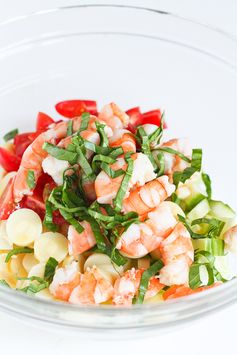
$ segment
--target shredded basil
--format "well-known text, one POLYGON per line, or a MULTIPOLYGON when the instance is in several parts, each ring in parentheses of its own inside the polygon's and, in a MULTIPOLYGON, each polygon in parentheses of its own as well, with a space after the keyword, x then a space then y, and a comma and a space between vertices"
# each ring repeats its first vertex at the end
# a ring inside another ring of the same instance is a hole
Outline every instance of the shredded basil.
POLYGON ((220 235, 222 230, 223 230, 225 223, 225 222, 219 220, 214 218, 200 218, 200 219, 193 220, 191 225, 206 224, 210 227, 207 234, 207 237, 212 238, 214 238, 220 235))
POLYGON ((5 259, 6 264, 10 260, 12 256, 20 254, 27 254, 32 253, 35 251, 31 248, 27 247, 17 247, 19 248, 15 248, 10 251, 7 255, 5 259))
POLYGON ((17 278, 20 280, 27 280, 32 281, 29 285, 23 288, 17 290, 25 293, 31 295, 35 294, 41 291, 46 288, 48 288, 49 284, 47 281, 42 278, 35 276, 33 276, 29 278, 17 278), (33 283, 33 282, 37 282, 38 283, 33 283))
POLYGON ((58 262, 55 258, 51 257, 50 257, 47 262, 45 266, 44 279, 50 284, 53 280, 54 275, 57 267, 58 266, 58 262))
POLYGON ((174 172, 173 176, 174 184, 177 186, 179 183, 180 182, 184 183, 187 179, 191 178, 192 175, 196 172, 201 170, 202 160, 202 150, 200 149, 193 149, 192 153, 191 166, 186 168, 183 172, 174 172))
POLYGON ((75 228, 78 233, 82 233, 84 230, 83 226, 72 216, 74 215, 70 213, 65 211, 66 210, 59 209, 60 213, 67 222, 75 228))
POLYGON ((105 132, 105 125, 100 123, 97 121, 94 123, 96 124, 96 128, 100 136, 100 146, 103 147, 108 147, 109 145, 108 138, 105 132))
POLYGON ((35 188, 36 184, 34 171, 32 170, 28 170, 27 175, 27 184, 28 186, 31 190, 35 188))
POLYGON ((76 163, 77 161, 78 154, 76 152, 72 152, 63 148, 58 147, 50 143, 47 142, 43 144, 43 149, 49 154, 55 158, 59 160, 62 160, 67 161, 72 164, 72 165, 76 163))
POLYGON ((58 226, 53 222, 53 209, 52 205, 49 200, 47 201, 46 202, 46 211, 43 223, 47 229, 48 229, 53 232, 56 232, 58 230, 58 226))
POLYGON ((186 156, 180 152, 169 147, 159 147, 158 150, 164 152, 175 155, 179 156, 181 159, 189 163, 191 163, 191 159, 186 156))
POLYGON ((5 142, 7 142, 15 138, 15 136, 19 133, 18 129, 15 129, 11 131, 6 134, 5 134, 3 138, 5 142))
POLYGON ((67 136, 72 136, 73 134, 73 120, 69 120, 68 122, 67 131, 67 136))
POLYGON ((153 263, 151 267, 144 271, 142 275, 138 292, 138 296, 137 297, 133 302, 135 304, 142 304, 144 300, 149 284, 150 279, 158 273, 163 266, 163 262, 161 260, 157 260, 157 261, 153 263))
POLYGON ((157 166, 159 170, 157 172, 157 177, 163 176, 165 172, 165 157, 163 152, 156 150, 155 149, 152 153, 154 159, 156 164, 157 164, 157 166))
POLYGON ((91 178, 94 174, 92 169, 88 161, 82 151, 80 147, 77 147, 77 155, 78 153, 77 161, 79 165, 80 165, 86 176, 91 176, 91 178))
POLYGON ((195 289, 201 286, 202 282, 200 275, 200 270, 201 266, 205 266, 208 276, 208 281, 207 285, 209 286, 213 284, 214 284, 215 280, 214 273, 214 265, 215 257, 210 253, 206 251, 198 251, 196 252, 195 253, 195 258, 194 262, 191 266, 189 272, 189 284, 190 288, 195 289))
POLYGON ((79 131, 80 132, 87 130, 89 123, 90 117, 90 113, 86 112, 84 112, 83 114, 82 112, 81 119, 81 123, 79 131))
POLYGON ((202 179, 206 187, 206 190, 208 199, 211 199, 212 195, 212 191, 211 180, 208 174, 202 173, 202 179))
POLYGON ((157 168, 156 163, 153 156, 151 152, 150 146, 150 142, 149 137, 146 133, 143 127, 141 126, 140 125, 137 129, 137 136, 139 143, 140 141, 141 146, 141 150, 143 153, 143 154, 147 155, 151 162, 155 170, 157 168))
POLYGON ((116 196, 113 201, 114 207, 116 212, 120 211, 122 207, 122 203, 127 191, 129 183, 130 180, 132 175, 134 163, 133 159, 130 157, 125 157, 125 159, 128 165, 126 171, 119 189, 116 196))
POLYGON ((202 282, 200 276, 200 265, 198 264, 193 264, 190 266, 189 273, 189 287, 193 289, 195 289, 201 286, 202 282))

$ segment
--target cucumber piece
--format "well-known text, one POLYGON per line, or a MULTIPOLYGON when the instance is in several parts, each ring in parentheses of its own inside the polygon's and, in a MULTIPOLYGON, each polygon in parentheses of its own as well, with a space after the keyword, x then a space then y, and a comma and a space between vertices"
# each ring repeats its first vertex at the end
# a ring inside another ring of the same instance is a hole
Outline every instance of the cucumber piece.
POLYGON ((198 194, 193 195, 182 201, 181 200, 181 204, 180 204, 183 210, 185 210, 186 213, 189 212, 198 204, 204 199, 206 199, 206 196, 203 195, 198 193, 198 194))
POLYGON ((228 205, 220 201, 210 200, 209 203, 211 209, 211 213, 215 218, 226 221, 226 220, 235 218, 236 214, 232 208, 228 205))
POLYGON ((210 207, 207 199, 204 199, 196 205, 187 215, 188 219, 192 222, 193 220, 205 217, 209 212, 210 211, 210 207))
POLYGON ((202 250, 210 252, 213 256, 223 256, 224 254, 224 241, 221 239, 212 239, 206 238, 204 239, 196 239, 192 240, 193 246, 195 250, 202 250))
POLYGON ((237 263, 236 256, 231 253, 229 253, 224 256, 217 256, 215 259, 214 265, 216 269, 221 275, 224 279, 229 280, 233 279, 232 278, 237 276, 237 263))

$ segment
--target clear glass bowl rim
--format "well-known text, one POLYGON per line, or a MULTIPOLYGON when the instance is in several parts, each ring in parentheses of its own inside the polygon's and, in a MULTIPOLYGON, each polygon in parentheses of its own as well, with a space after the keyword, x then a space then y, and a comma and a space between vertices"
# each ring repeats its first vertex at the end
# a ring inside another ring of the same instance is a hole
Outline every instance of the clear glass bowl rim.
MULTIPOLYGON (((58 302, 52 302, 45 300, 31 297, 0 286, 0 309, 10 314, 19 318, 26 318, 53 325, 73 329, 92 329, 103 330, 130 329, 134 328, 147 329, 155 327, 158 329, 169 327, 173 324, 180 324, 199 317, 236 302, 237 300, 237 280, 232 280, 218 287, 214 288, 201 293, 182 298, 167 301, 163 303, 156 304, 136 305, 132 307, 96 306, 76 306, 58 302), (90 322, 95 317, 96 322, 90 322), (76 316, 72 316, 72 311, 76 316)), ((52 11, 64 11, 72 9, 89 8, 113 8, 130 9, 136 11, 150 12, 171 17, 180 21, 188 22, 203 29, 219 36, 224 40, 231 41, 237 50, 237 39, 232 35, 203 23, 168 12, 150 8, 137 6, 116 4, 105 4, 84 4, 60 7, 44 11, 41 11, 10 19, 0 23, 0 28, 11 24, 20 22, 26 18, 32 16, 36 16, 48 13, 52 11)), ((231 61, 230 66, 234 65, 235 70, 237 67, 237 62, 231 61)))

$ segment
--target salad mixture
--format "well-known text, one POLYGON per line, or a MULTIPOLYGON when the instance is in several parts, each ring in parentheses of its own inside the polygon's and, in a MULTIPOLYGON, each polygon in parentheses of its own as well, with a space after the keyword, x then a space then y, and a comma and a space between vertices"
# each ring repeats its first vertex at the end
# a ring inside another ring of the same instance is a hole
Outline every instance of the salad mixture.
POLYGON ((199 292, 221 284, 236 276, 237 230, 234 211, 226 204, 212 199, 211 182, 209 176, 202 171, 202 149, 191 149, 186 139, 163 140, 163 133, 167 127, 164 116, 159 109, 143 113, 137 107, 124 112, 114 103, 107 104, 98 112, 96 101, 72 100, 58 103, 55 110, 64 117, 56 122, 43 112, 38 114, 35 132, 19 133, 16 128, 4 136, 5 143, 0 149, 0 283, 4 286, 38 297, 78 304, 103 304, 128 305, 162 301, 199 292))

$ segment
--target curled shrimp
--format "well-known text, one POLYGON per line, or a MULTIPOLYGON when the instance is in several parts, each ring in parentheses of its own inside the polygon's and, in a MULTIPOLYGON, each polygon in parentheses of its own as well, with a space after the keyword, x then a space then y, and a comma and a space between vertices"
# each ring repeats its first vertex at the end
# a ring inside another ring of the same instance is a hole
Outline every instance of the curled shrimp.
POLYGON ((163 202, 155 209, 153 211, 148 213, 148 217, 146 221, 138 224, 136 223, 131 224, 126 231, 122 233, 117 242, 116 247, 123 254, 131 258, 138 258, 142 257, 155 250, 159 247, 162 240, 170 234, 177 223, 177 214, 173 207, 175 205, 171 202, 163 202))
POLYGON ((107 301, 112 298, 114 291, 113 287, 109 280, 104 277, 96 266, 91 267, 93 268, 88 268, 85 273, 81 275, 80 283, 72 292, 68 301, 73 304, 99 304, 107 301))
POLYGON ((173 299, 190 295, 204 291, 220 285, 223 283, 219 282, 216 282, 216 283, 210 286, 205 286, 199 287, 195 289, 191 289, 190 287, 183 285, 175 285, 171 286, 168 290, 164 292, 163 296, 164 300, 166 300, 173 299))
POLYGON ((72 262, 72 264, 67 265, 63 268, 58 268, 55 273, 54 276, 53 280, 49 287, 49 290, 52 295, 57 299, 65 301, 68 301, 72 292, 76 286, 78 286, 80 282, 81 276, 78 269, 78 263, 76 262, 72 262))
MULTIPOLYGON (((134 161, 134 165, 132 175, 129 182, 127 192, 125 198, 127 198, 131 189, 137 186, 143 186, 147 182, 153 180, 156 176, 154 172, 153 167, 149 159, 145 154, 141 153, 136 153, 131 156, 134 161)), ((121 185, 124 176, 119 176, 115 178, 112 178, 103 171, 101 171, 97 176, 95 182, 95 189, 98 203, 103 203, 112 204, 115 197, 121 185)), ((114 170, 122 169, 126 171, 127 165, 123 157, 119 157, 115 163, 110 166, 114 170)))
MULTIPOLYGON (((68 122, 60 122, 50 129, 40 134, 26 150, 23 155, 20 167, 16 175, 14 186, 14 198, 15 202, 20 202, 24 195, 32 195, 32 189, 28 186, 27 181, 28 172, 33 170, 36 183, 42 172, 42 164, 43 160, 47 157, 48 153, 42 148, 44 143, 46 142, 54 144, 57 140, 62 139, 66 136, 67 132, 68 122)), ((77 118, 73 121, 74 123, 74 129, 78 130, 81 122, 81 118, 77 118)))
POLYGON ((128 198, 124 200, 123 205, 123 211, 127 213, 127 212, 134 211, 138 213, 142 217, 146 217, 147 213, 154 209, 156 207, 162 202, 170 196, 175 190, 175 186, 169 182, 168 177, 164 175, 160 177, 155 180, 148 182, 143 186, 131 191, 128 198))
POLYGON ((170 235, 162 241, 159 247, 160 252, 162 260, 165 266, 160 270, 160 276, 159 276, 161 283, 170 286, 175 284, 180 285, 187 284, 188 282, 189 268, 192 263, 194 259, 194 251, 190 235, 188 231, 180 221, 175 227, 170 235))
MULTIPOLYGON (((29 170, 34 172, 35 183, 37 181, 42 172, 42 163, 46 172, 50 173, 50 168, 55 162, 55 158, 48 156, 48 153, 42 148, 44 143, 50 143, 55 144, 59 140, 61 141, 59 145, 61 147, 66 147, 71 141, 71 137, 66 137, 67 134, 68 122, 64 121, 66 122, 61 122, 55 125, 47 131, 40 134, 26 150, 23 155, 20 167, 18 171, 15 179, 14 188, 14 198, 15 202, 20 202, 24 195, 32 195, 32 189, 30 189, 27 183, 27 178, 29 170), (49 160, 47 163, 47 158, 49 160)), ((94 116, 91 116, 89 122, 87 130, 81 132, 82 137, 85 137, 85 139, 89 139, 98 143, 99 135, 96 131, 95 121, 98 119, 94 116)), ((77 117, 72 120, 73 124, 73 131, 75 132, 79 130, 82 121, 81 117, 77 117)), ((65 170, 68 166, 68 162, 63 162, 63 166, 61 167, 60 171, 65 170)))
POLYGON ((129 116, 123 111, 114 103, 111 103, 104 106, 98 116, 99 120, 101 120, 105 122, 108 126, 112 128, 113 131, 116 131, 118 129, 126 128, 128 126, 129 120, 129 116))
MULTIPOLYGON (((164 151, 165 163, 165 174, 169 174, 168 175, 172 174, 176 171, 183 171, 186 167, 190 166, 188 165, 190 164, 180 158, 179 156, 165 152, 164 151)), ((165 147, 171 148, 185 155, 186 157, 191 158, 191 156, 192 152, 187 139, 183 138, 178 138, 180 139, 173 139, 169 141, 162 144, 160 148, 165 147)))
POLYGON ((82 221, 84 222, 80 222, 80 223, 84 229, 83 233, 78 233, 75 228, 71 225, 69 226, 68 233, 68 240, 69 242, 68 247, 69 251, 69 255, 74 255, 72 256, 76 257, 80 254, 92 248, 92 247, 96 245, 96 241, 91 226, 87 221, 82 221))
POLYGON ((109 143, 110 147, 122 147, 124 153, 131 152, 136 152, 136 141, 132 134, 127 130, 123 129, 122 129, 115 131, 113 136, 109 139, 109 143))
MULTIPOLYGON (((142 274, 144 270, 133 268, 127 271, 126 271, 124 275, 116 280, 114 286, 113 304, 118 305, 123 305, 128 306, 132 304, 133 299, 137 294, 140 284, 142 274)), ((148 288, 145 297, 145 299, 153 297, 164 287, 156 277, 152 277, 149 282, 148 288)))

